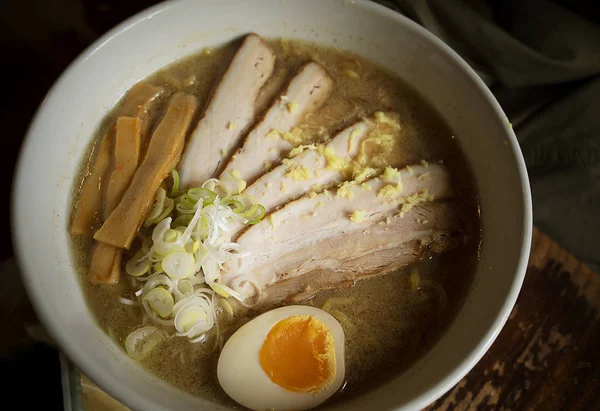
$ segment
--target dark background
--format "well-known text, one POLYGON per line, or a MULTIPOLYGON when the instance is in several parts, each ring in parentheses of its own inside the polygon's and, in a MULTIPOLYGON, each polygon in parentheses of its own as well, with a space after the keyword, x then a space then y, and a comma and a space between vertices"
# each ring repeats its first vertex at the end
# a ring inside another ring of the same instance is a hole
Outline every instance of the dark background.
MULTIPOLYGON (((53 83, 74 58, 101 35, 125 19, 155 3, 154 1, 113 1, 41 0, 20 1, 14 0, 0 0, 0 65, 1 69, 0 128, 2 148, 0 191, 6 194, 6 200, 0 203, 0 214, 2 231, 0 235, 0 262, 4 262, 13 255, 10 233, 10 197, 13 173, 20 147, 34 113, 53 83)), ((0 287, 1 307, 0 338, 6 339, 0 351, 1 392, 6 402, 1 408, 10 409, 15 398, 23 404, 18 408, 58 410, 63 408, 59 356, 55 349, 36 341, 40 336, 31 337, 35 332, 31 328, 36 322, 35 315, 28 302, 12 261, 3 264, 0 272, 3 283, 0 287)), ((25 230, 29 227, 18 227, 25 230)))
MULTIPOLYGON (((1 192, 10 193, 13 173, 20 146, 32 117, 47 92, 64 69, 89 45, 108 30, 132 15, 158 2, 142 0, 131 1, 57 0, 0 0, 0 59, 2 63, 2 98, 0 98, 0 127, 4 144, 2 148, 3 159, 0 163, 2 168, 1 192)), ((0 247, 0 261, 13 255, 8 229, 2 232, 2 247, 0 247)), ((10 223, 9 201, 4 201, 1 206, 0 215, 2 219, 1 226, 8 228, 10 223)))
MULTIPOLYGON (((600 6, 596 0, 379 0, 383 4, 401 11, 421 24, 452 46, 477 70, 501 103, 514 127, 525 156, 532 184, 535 224, 597 272, 600 260, 600 107, 597 102, 600 95, 600 6)), ((2 69, 0 123, 3 146, 1 192, 7 193, 7 200, 0 203, 1 233, 0 262, 7 261, 13 253, 10 237, 10 196, 13 172, 19 149, 32 116, 54 81, 75 57, 102 34, 128 17, 157 2, 140 0, 131 1, 35 0, 26 1, 0 0, 0 59, 2 69)), ((0 269, 4 284, 2 290, 2 336, 12 335, 16 343, 0 350, 0 365, 3 379, 2 392, 24 399, 29 408, 61 409, 62 405, 58 356, 55 350, 35 341, 23 326, 35 324, 35 316, 28 303, 11 260, 0 269)))

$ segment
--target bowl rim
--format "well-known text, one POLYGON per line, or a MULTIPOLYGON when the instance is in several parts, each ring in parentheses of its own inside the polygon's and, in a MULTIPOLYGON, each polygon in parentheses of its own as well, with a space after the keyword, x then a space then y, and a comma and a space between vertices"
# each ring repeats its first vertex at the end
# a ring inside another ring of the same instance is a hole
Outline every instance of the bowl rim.
MULTIPOLYGON (((109 374, 96 367, 94 362, 81 353, 72 342, 62 337, 61 330, 65 326, 47 314, 51 302, 44 299, 44 290, 36 285, 34 273, 29 269, 25 251, 27 240, 25 234, 17 229, 18 223, 26 221, 26 216, 21 214, 17 206, 18 200, 26 195, 26 190, 20 182, 27 173, 26 153, 34 149, 30 136, 40 120, 40 114, 46 109, 49 98, 68 83, 72 73, 76 72, 87 60, 107 43, 138 24, 186 1, 176 0, 168 0, 143 10, 122 22, 101 36, 82 52, 59 77, 44 97, 33 117, 24 138, 17 161, 11 192, 11 229, 16 258, 21 271, 21 276, 30 300, 41 322, 59 346, 87 376, 118 400, 129 406, 141 409, 151 409, 155 404, 145 397, 113 381, 109 374)), ((523 204, 523 223, 521 235, 522 244, 514 277, 508 293, 494 319, 488 326, 484 336, 454 370, 441 378, 421 394, 408 402, 400 405, 394 405, 398 409, 418 409, 431 404, 447 392, 465 376, 483 356, 497 337, 507 320, 519 294, 525 275, 529 257, 533 228, 532 203, 530 185, 525 163, 515 134, 512 128, 506 131, 508 145, 517 165, 523 204)), ((463 73, 482 94, 498 118, 506 118, 505 113, 487 86, 475 71, 451 48, 440 39, 417 23, 396 11, 370 0, 352 0, 353 6, 361 8, 364 12, 381 14, 423 37, 437 48, 438 52, 445 54, 455 62, 463 73)))

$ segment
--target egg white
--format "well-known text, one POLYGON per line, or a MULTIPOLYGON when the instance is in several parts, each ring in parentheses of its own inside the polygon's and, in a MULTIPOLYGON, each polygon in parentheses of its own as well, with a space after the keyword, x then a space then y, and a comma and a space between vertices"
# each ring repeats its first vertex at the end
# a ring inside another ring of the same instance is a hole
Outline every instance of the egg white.
POLYGON ((240 328, 226 343, 221 353, 218 363, 217 374, 220 385, 227 394, 238 403, 253 410, 275 409, 279 411, 308 409, 319 405, 336 392, 341 386, 344 380, 345 370, 345 359, 344 352, 345 338, 343 330, 338 321, 328 313, 315 307, 297 305, 279 308, 265 313, 255 318, 240 328), (321 392, 315 393, 298 393, 287 390, 272 382, 262 368, 259 358, 259 353, 268 333, 275 324, 284 319, 295 315, 309 315, 317 318, 325 324, 331 331, 335 347, 336 373, 333 382, 321 392))

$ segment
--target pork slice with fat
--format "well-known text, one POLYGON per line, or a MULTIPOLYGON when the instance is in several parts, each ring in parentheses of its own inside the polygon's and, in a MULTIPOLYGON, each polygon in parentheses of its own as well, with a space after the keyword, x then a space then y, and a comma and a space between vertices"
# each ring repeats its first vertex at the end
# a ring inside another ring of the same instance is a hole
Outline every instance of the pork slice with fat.
POLYGON ((352 285, 355 281, 391 272, 401 267, 433 254, 443 253, 459 245, 463 238, 459 212, 452 203, 429 203, 415 206, 402 218, 394 218, 393 213, 382 215, 378 222, 368 224, 367 228, 353 231, 347 234, 318 241, 300 250, 281 256, 269 263, 253 267, 253 271, 259 271, 261 275, 275 277, 276 281, 264 290, 258 307, 267 307, 287 301, 297 301, 324 290, 352 285))
POLYGON ((260 90, 273 72, 275 57, 274 53, 262 38, 255 34, 248 34, 243 42, 217 86, 202 117, 191 135, 183 156, 179 169, 182 188, 198 186, 208 179, 218 174, 219 170, 223 165, 223 161, 228 157, 238 144, 241 138, 254 121, 254 103, 260 90))
POLYGON ((264 116, 251 130, 244 141, 243 145, 233 156, 221 174, 221 177, 236 170, 241 178, 250 184, 263 174, 271 165, 281 160, 294 146, 285 136, 296 126, 301 122, 305 115, 321 107, 329 97, 333 85, 332 80, 321 66, 314 62, 309 62, 303 66, 289 84, 284 94, 274 101, 264 116))
POLYGON ((244 193, 255 197, 258 203, 264 206, 267 213, 285 204, 302 196, 317 186, 326 186, 332 183, 337 183, 344 180, 342 170, 328 167, 327 160, 321 150, 331 148, 336 157, 349 162, 357 155, 361 139, 368 134, 369 127, 366 122, 361 121, 345 129, 337 135, 323 147, 318 148, 315 146, 307 148, 300 153, 274 168, 262 176, 246 189, 244 193))
MULTIPOLYGON (((303 197, 289 203, 258 223, 242 232, 237 241, 250 255, 245 263, 245 271, 261 288, 280 279, 274 270, 261 270, 257 267, 273 266, 273 262, 278 260, 284 256, 299 252, 316 243, 352 233, 366 230, 383 216, 390 213, 397 214, 400 220, 417 204, 446 199, 451 196, 450 176, 445 166, 437 164, 407 167, 394 173, 385 173, 380 177, 376 177, 361 184, 343 183, 334 194, 326 190, 319 194, 303 197)), ((224 282, 228 281, 239 273, 233 273, 224 276, 224 282)))

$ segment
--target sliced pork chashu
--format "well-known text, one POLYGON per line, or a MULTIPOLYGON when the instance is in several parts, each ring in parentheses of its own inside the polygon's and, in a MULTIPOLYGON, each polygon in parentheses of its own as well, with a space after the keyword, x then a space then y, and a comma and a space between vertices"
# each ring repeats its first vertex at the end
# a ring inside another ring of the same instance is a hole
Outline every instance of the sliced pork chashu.
POLYGON ((269 267, 255 267, 254 270, 267 271, 263 275, 273 275, 277 278, 276 282, 266 288, 259 303, 261 308, 292 300, 296 301, 308 297, 316 292, 351 284, 356 281, 373 276, 388 273, 428 255, 446 252, 460 244, 463 238, 459 213, 453 205, 448 203, 428 203, 414 206, 403 218, 395 218, 395 211, 380 216, 379 221, 369 225, 361 230, 354 230, 347 234, 318 241, 304 248, 299 252, 284 255, 273 261, 269 267))
MULTIPOLYGON (((376 177, 361 184, 343 183, 334 194, 327 191, 298 199, 271 214, 265 219, 243 232, 236 241, 251 253, 245 263, 244 271, 262 287, 275 282, 280 278, 274 263, 287 255, 296 253, 308 260, 311 256, 305 253, 306 249, 313 244, 357 232, 361 233, 390 213, 398 214, 398 218, 402 219, 415 205, 441 199, 445 199, 451 196, 450 177, 447 168, 439 164, 409 166, 401 170, 389 169, 380 177, 376 177)), ((232 280, 224 276, 224 282, 232 280)))
POLYGON ((330 95, 333 85, 332 80, 321 66, 313 61, 304 65, 290 82, 284 94, 274 101, 264 116, 251 130, 244 141, 243 145, 233 156, 221 174, 221 178, 228 173, 236 171, 243 180, 250 184, 263 174, 271 165, 281 160, 294 146, 285 135, 301 122, 305 115, 316 110, 323 105, 330 95))
POLYGON ((368 133, 370 127, 366 122, 362 121, 347 128, 338 134, 324 146, 320 147, 315 146, 306 148, 302 152, 287 160, 262 176, 246 189, 244 193, 255 197, 258 203, 264 206, 267 213, 278 207, 298 198, 319 186, 326 186, 332 183, 342 182, 344 177, 340 169, 333 167, 328 167, 328 162, 324 150, 331 150, 333 155, 346 162, 351 161, 358 153, 360 142, 368 133))
MULTIPOLYGON (((293 149, 282 163, 263 175, 243 192, 253 197, 263 206, 268 213, 310 192, 321 192, 325 188, 352 179, 363 181, 381 172, 382 168, 371 168, 370 166, 380 167, 380 157, 376 164, 372 164, 370 153, 387 154, 393 147, 388 143, 391 138, 400 138, 401 127, 393 114, 389 116, 382 112, 376 112, 373 118, 360 121, 342 130, 334 138, 323 144, 300 146, 293 149)), ((235 231, 241 230, 244 226, 241 222, 235 231)), ((394 163, 385 162, 392 168, 398 165, 394 163)))
POLYGON ((179 169, 182 187, 198 186, 218 173, 220 168, 239 142, 241 138, 254 121, 254 104, 260 90, 273 72, 275 56, 270 47, 257 34, 249 34, 245 38, 215 90, 201 119, 190 137, 179 169))

